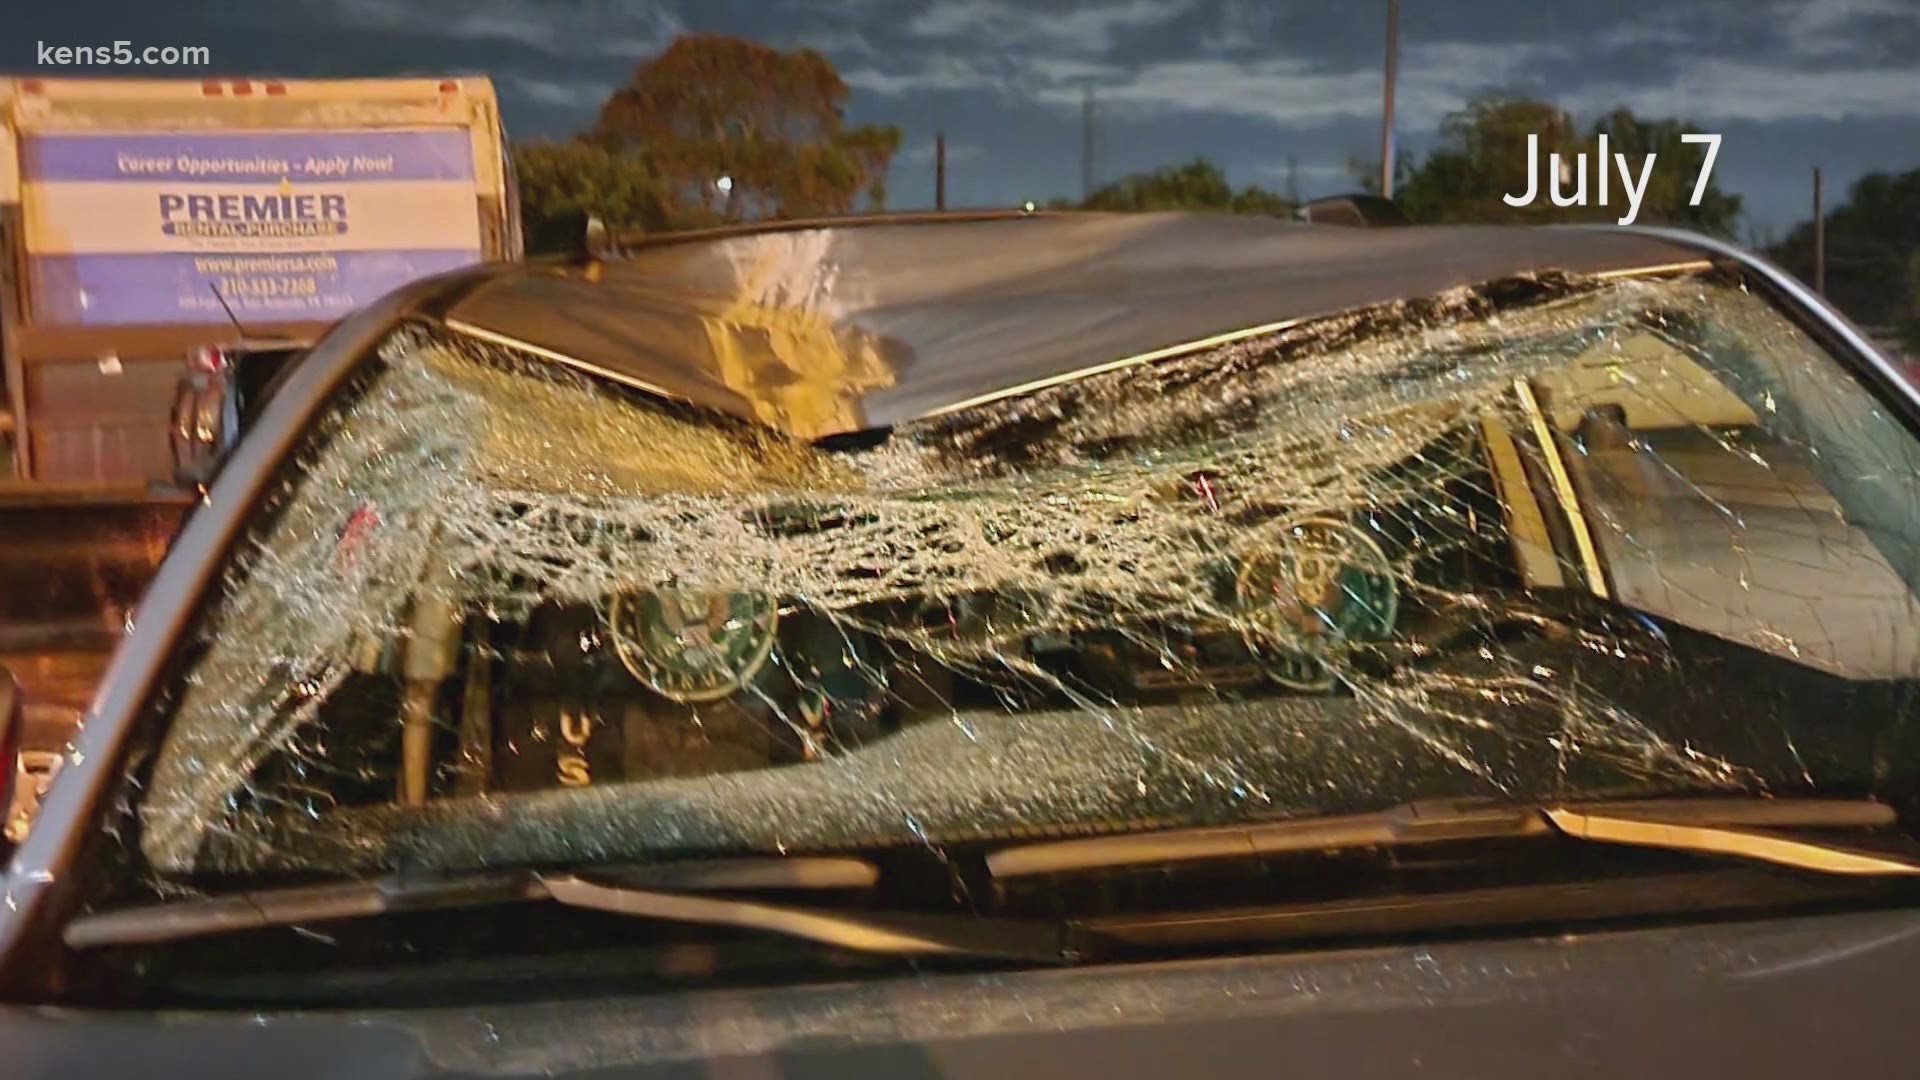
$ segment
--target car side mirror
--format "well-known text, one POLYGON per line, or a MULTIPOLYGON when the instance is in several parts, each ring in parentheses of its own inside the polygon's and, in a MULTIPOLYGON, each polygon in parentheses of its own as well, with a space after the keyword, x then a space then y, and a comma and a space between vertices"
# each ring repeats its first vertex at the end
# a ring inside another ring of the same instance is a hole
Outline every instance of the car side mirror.
POLYGON ((192 370, 178 381, 170 417, 169 432, 177 481, 188 486, 204 485, 210 482, 237 436, 237 403, 233 395, 229 369, 222 368, 192 370))

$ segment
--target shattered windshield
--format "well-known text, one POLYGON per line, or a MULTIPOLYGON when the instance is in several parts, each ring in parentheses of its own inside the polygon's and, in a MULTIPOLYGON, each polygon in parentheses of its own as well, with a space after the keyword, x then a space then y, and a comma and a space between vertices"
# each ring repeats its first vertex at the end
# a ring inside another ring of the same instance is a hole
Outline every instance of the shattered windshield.
POLYGON ((433 323, 403 327, 319 424, 234 559, 157 717, 158 744, 137 762, 125 828, 154 877, 540 864, 994 841, 1357 812, 1435 796, 1542 800, 1719 792, 1907 795, 1885 749, 1903 721, 1920 654, 1914 594, 1920 447, 1870 392, 1768 305, 1731 281, 1700 275, 1659 280, 1531 281, 1354 313, 869 434, 811 444, 650 399, 433 323))

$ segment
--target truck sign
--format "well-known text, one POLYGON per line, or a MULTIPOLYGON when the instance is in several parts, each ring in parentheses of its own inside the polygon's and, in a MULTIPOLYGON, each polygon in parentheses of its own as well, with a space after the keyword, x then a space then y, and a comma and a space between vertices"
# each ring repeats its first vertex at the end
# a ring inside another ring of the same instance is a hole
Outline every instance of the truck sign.
POLYGON ((243 399, 271 381, 260 374, 297 354, 346 313, 418 278, 523 253, 515 189, 494 87, 481 77, 291 80, 238 77, 89 79, 0 76, 0 517, 11 485, 51 489, 131 485, 171 494, 186 493, 201 469, 182 467, 176 420, 205 410, 181 409, 183 378, 211 395, 214 383, 189 370, 189 359, 213 349, 236 360, 226 372, 243 399))
POLYGON ((42 325, 93 326, 226 321, 228 308, 247 321, 331 320, 416 278, 483 260, 471 132, 462 127, 394 130, 239 131, 187 133, 65 131, 25 134, 19 149, 31 319, 42 325))

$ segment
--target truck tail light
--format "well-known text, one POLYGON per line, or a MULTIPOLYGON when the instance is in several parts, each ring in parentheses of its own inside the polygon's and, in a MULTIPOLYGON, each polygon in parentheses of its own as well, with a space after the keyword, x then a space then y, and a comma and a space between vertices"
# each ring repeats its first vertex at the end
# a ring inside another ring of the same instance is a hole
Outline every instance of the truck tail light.
POLYGON ((176 384, 175 398, 169 416, 169 441, 173 453, 176 482, 191 487, 208 484, 238 434, 238 405, 233 377, 234 357, 221 347, 203 346, 189 351, 185 373, 176 384))
POLYGON ((204 346, 191 350, 188 360, 189 372, 216 374, 226 371, 230 365, 230 360, 225 350, 218 347, 204 346))
MULTIPOLYGON (((3 834, 13 815, 14 802, 22 781, 21 748, 25 725, 23 696, 13 674, 0 665, 0 834, 3 834)), ((4 839, 0 839, 0 847, 4 847, 4 839)))

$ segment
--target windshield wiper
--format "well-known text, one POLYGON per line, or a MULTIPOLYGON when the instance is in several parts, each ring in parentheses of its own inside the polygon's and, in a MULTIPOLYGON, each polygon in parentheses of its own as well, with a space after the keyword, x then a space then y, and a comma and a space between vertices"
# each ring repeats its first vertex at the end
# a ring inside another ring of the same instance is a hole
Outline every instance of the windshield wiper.
POLYGON ((691 893, 660 892, 598 882, 570 874, 542 878, 549 897, 562 904, 667 921, 757 929, 857 951, 902 956, 978 956, 1058 962, 1075 954, 1072 924, 955 915, 890 912, 842 912, 691 893))
POLYGON ((1003 879, 1216 859, 1258 858, 1294 852, 1333 851, 1454 841, 1550 836, 1744 858, 1826 873, 1883 875, 1920 874, 1920 858, 1910 853, 1872 851, 1775 829, 1874 829, 1896 824, 1893 809, 1874 801, 1703 797, 1576 803, 1541 806, 1470 800, 1444 800, 1410 803, 1376 812, 1238 826, 1139 833, 1024 845, 995 852, 986 859, 993 876, 1003 879))
POLYGON ((1562 835, 1582 840, 1728 856, 1766 862, 1828 874, 1886 876, 1920 874, 1920 859, 1910 852, 1878 851, 1820 838, 1809 838, 1772 830, 1779 828, 1877 828, 1895 823, 1894 811, 1880 803, 1826 802, 1797 815, 1793 806, 1781 807, 1769 815, 1766 804, 1775 800, 1739 800, 1718 808, 1679 803, 1667 808, 1626 803, 1575 805, 1542 809, 1544 816, 1562 835))
MULTIPOLYGON (((875 884, 879 871, 866 860, 826 856, 689 861, 560 872, 504 871, 424 877, 410 876, 266 889, 115 910, 75 918, 62 934, 71 949, 146 944, 411 911, 545 901, 650 919, 758 930, 857 951, 904 956, 966 956, 1060 963, 1080 956, 1088 929, 1080 923, 989 918, 955 914, 816 908, 722 895, 727 890, 861 889, 875 884)), ((1004 849, 987 856, 988 870, 1000 879, 1196 861, 1471 840, 1553 836, 1757 860, 1826 874, 1920 875, 1920 858, 1911 851, 1881 851, 1780 830, 1885 828, 1898 820, 1891 808, 1873 801, 1699 797, 1532 806, 1472 800, 1416 802, 1370 813, 1227 827, 1173 830, 1034 844, 1004 849)))
POLYGON ((72 949, 160 943, 260 929, 415 911, 541 901, 659 920, 759 930, 857 951, 904 956, 968 956, 1055 962, 1071 957, 1073 929, 1069 924, 988 919, 957 915, 835 910, 716 895, 711 890, 867 888, 879 878, 872 864, 860 859, 791 857, 717 860, 563 872, 512 871, 425 877, 401 877, 259 890, 115 910, 76 918, 65 927, 62 940, 72 949))
POLYGON ((247 891, 119 909, 76 917, 63 930, 63 940, 70 948, 85 949, 116 945, 150 944, 315 922, 368 917, 397 912, 484 906, 545 898, 544 891, 533 874, 513 872, 423 877, 394 877, 247 891))

